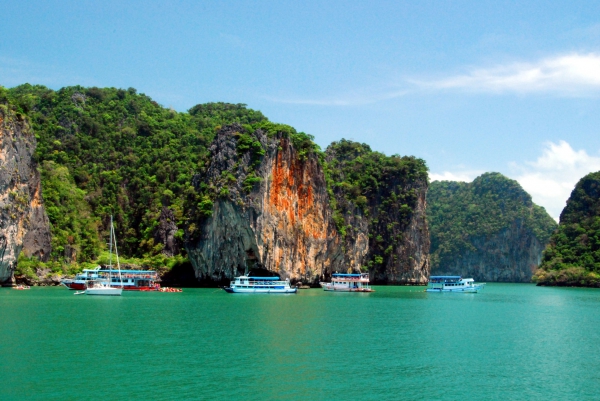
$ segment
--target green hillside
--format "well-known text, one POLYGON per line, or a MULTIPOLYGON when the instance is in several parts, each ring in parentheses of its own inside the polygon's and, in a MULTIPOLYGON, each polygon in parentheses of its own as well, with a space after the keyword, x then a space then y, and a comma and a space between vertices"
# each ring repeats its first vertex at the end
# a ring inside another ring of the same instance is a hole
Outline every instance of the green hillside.
POLYGON ((534 278, 540 285, 598 286, 600 286, 600 171, 585 176, 577 183, 560 217, 560 223, 556 232, 552 235, 549 246, 544 253, 542 264, 534 278))
MULTIPOLYGON (((11 89, 2 89, 2 95, 9 100, 20 113, 29 117, 37 139, 36 157, 41 169, 43 193, 51 226, 53 246, 52 260, 62 263, 85 262, 94 260, 102 250, 110 214, 114 215, 123 254, 131 257, 148 258, 161 255, 163 244, 156 242, 154 236, 162 208, 167 207, 172 210, 178 228, 182 228, 187 217, 185 202, 196 202, 197 195, 191 184, 193 175, 204 166, 207 148, 220 126, 232 123, 251 124, 268 120, 259 112, 249 109, 241 104, 211 103, 194 106, 185 114, 161 106, 146 95, 137 93, 135 89, 68 87, 55 91, 42 86, 25 84, 11 89)), ((183 229, 176 234, 178 242, 183 240, 183 229)))
POLYGON ((544 245, 557 225, 543 208, 534 204, 529 196, 517 182, 497 173, 486 173, 476 178, 472 183, 444 181, 437 181, 430 183, 427 212, 431 239, 431 260, 432 272, 443 266, 451 265, 468 252, 477 252, 474 240, 490 238, 517 221, 522 223, 544 245))

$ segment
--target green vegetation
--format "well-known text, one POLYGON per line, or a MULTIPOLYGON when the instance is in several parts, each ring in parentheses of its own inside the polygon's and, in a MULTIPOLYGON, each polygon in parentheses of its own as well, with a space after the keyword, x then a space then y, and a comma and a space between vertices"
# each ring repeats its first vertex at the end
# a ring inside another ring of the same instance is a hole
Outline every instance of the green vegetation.
POLYGON ((272 140, 277 137, 284 138, 289 138, 297 153, 300 160, 306 160, 309 154, 314 153, 322 160, 322 153, 319 147, 314 142, 314 137, 303 132, 297 132, 294 128, 284 124, 273 123, 265 119, 256 123, 230 126, 229 139, 235 141, 235 151, 236 163, 221 172, 221 176, 214 179, 205 178, 210 164, 206 164, 199 170, 198 175, 205 177, 204 181, 198 183, 197 188, 198 193, 194 203, 189 203, 189 208, 194 210, 189 232, 193 234, 200 220, 211 215, 214 201, 219 197, 224 198, 238 192, 233 190, 237 185, 237 177, 241 174, 246 175, 240 188, 248 194, 263 179, 255 173, 266 153, 265 144, 261 144, 261 135, 266 136, 267 140, 272 140), (250 156, 250 161, 247 166, 242 163, 246 154, 250 156))
POLYGON ((98 229, 99 221, 91 217, 90 205, 85 201, 85 192, 77 187, 69 172, 68 167, 57 165, 54 161, 44 160, 40 169, 42 181, 42 192, 46 207, 46 212, 51 223, 52 241, 52 250, 51 259, 57 261, 74 262, 78 260, 87 261, 95 259, 100 251, 100 242, 98 236, 98 229))
POLYGON ((426 187, 428 174, 427 166, 423 160, 410 156, 401 157, 397 155, 387 156, 381 153, 372 151, 368 145, 342 139, 341 141, 332 143, 326 150, 326 177, 332 205, 334 210, 334 221, 343 237, 349 236, 348 240, 352 241, 354 228, 347 222, 352 215, 359 214, 366 219, 370 238, 367 267, 385 264, 391 266, 396 265, 395 250, 400 243, 402 233, 409 223, 418 200, 420 188, 426 187))
POLYGON ((185 114, 161 106, 147 96, 133 89, 68 87, 55 91, 43 86, 26 84, 10 89, 0 88, 0 106, 13 108, 18 118, 28 118, 37 140, 36 158, 41 175, 44 201, 51 225, 52 253, 48 263, 22 257, 18 273, 27 276, 36 271, 67 272, 76 271, 90 263, 102 263, 110 215, 114 216, 121 255, 131 258, 131 263, 156 268, 185 263, 185 252, 182 244, 184 227, 193 235, 201 220, 211 216, 214 203, 219 197, 233 197, 253 191, 263 178, 256 172, 267 151, 267 143, 278 138, 288 138, 302 162, 313 153, 324 167, 337 228, 343 236, 355 229, 345 220, 349 214, 358 213, 368 220, 372 253, 370 265, 383 265, 395 259, 394 252, 401 239, 401 232, 409 221, 419 196, 416 181, 426 186, 427 168, 423 160, 412 157, 389 156, 373 151, 366 145, 343 140, 331 145, 325 154, 314 142, 314 138, 287 125, 270 122, 260 112, 248 109, 243 104, 211 103, 194 106, 185 114), (227 128, 235 144, 235 163, 212 181, 204 180, 209 167, 209 146, 222 128, 227 128), (171 209, 178 230, 175 236, 181 253, 171 258, 163 256, 164 245, 157 233, 163 208, 171 209), (239 183, 240 171, 245 175, 239 183))
POLYGON ((427 200, 428 204, 427 211, 431 242, 431 266, 432 272, 439 266, 454 260, 466 251, 476 251, 472 241, 477 238, 483 238, 495 235, 516 222, 520 222, 530 229, 541 244, 547 243, 557 223, 546 213, 545 209, 534 204, 529 196, 516 181, 509 179, 498 173, 485 173, 471 183, 444 181, 437 181, 430 184, 427 200))
POLYGON ((551 238, 549 246, 545 250, 540 268, 535 274, 534 279, 538 284, 545 285, 594 286, 600 286, 600 171, 586 175, 578 182, 569 199, 565 208, 561 214, 558 228, 551 238))
MULTIPOLYGON (((43 194, 51 226, 53 250, 50 263, 69 264, 89 262, 98 258, 103 250, 110 214, 115 216, 117 233, 122 254, 138 258, 138 262, 147 266, 155 266, 172 263, 161 259, 162 244, 156 243, 154 236, 163 206, 173 210, 177 226, 182 228, 188 218, 185 204, 191 200, 201 205, 200 211, 209 214, 212 207, 211 200, 199 195, 191 184, 193 175, 204 167, 208 153, 207 148, 221 126, 236 122, 240 124, 255 124, 268 121, 260 112, 248 109, 241 104, 212 103, 194 106, 188 113, 180 113, 161 106, 144 94, 138 94, 135 89, 69 87, 54 91, 43 86, 26 84, 10 89, 0 88, 0 99, 10 103, 19 116, 29 116, 37 141, 36 157, 41 171, 43 194)), ((176 238, 181 242, 182 234, 176 238)))

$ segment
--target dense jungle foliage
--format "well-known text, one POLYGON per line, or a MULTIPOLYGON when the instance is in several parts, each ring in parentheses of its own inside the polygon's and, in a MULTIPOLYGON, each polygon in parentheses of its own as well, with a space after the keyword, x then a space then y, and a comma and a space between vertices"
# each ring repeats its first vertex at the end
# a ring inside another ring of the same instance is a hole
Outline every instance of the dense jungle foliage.
POLYGON ((397 262, 396 246, 402 241, 402 233, 409 223, 417 203, 420 189, 427 186, 428 169, 424 160, 410 156, 401 157, 397 155, 387 156, 381 153, 372 151, 368 145, 343 139, 333 143, 326 149, 325 156, 326 163, 325 170, 336 226, 345 239, 352 240, 354 230, 359 229, 351 224, 352 216, 357 214, 366 219, 369 235, 369 252, 364 269, 386 265, 393 266, 397 262))
POLYGON ((454 260, 466 251, 476 251, 472 239, 493 236, 517 221, 521 221, 535 236, 543 244, 547 243, 557 224, 543 208, 532 203, 531 197, 517 182, 497 173, 485 173, 470 183, 446 181, 435 181, 430 184, 427 200, 428 204, 427 213, 431 242, 431 267, 432 271, 445 262, 454 260))
MULTIPOLYGON (((160 256, 164 244, 155 241, 155 232, 162 208, 167 207, 173 211, 177 226, 182 228, 187 217, 184 205, 186 201, 201 201, 191 184, 192 176, 206 164, 207 148, 221 126, 235 122, 242 124, 252 124, 268 121, 261 113, 247 108, 242 104, 211 103, 194 106, 188 113, 181 113, 161 106, 144 94, 138 94, 135 89, 68 87, 55 91, 39 85, 34 86, 27 84, 9 89, 2 89, 2 95, 10 101, 17 112, 29 118, 37 140, 36 158, 41 171, 43 195, 51 226, 53 251, 51 260, 69 263, 96 260, 104 246, 110 214, 115 216, 117 235, 121 243, 120 250, 126 256, 150 259, 154 258, 159 266, 167 262, 160 256)), ((175 235, 180 242, 184 234, 181 228, 175 235)))
POLYGON ((545 250, 540 268, 533 277, 541 285, 598 286, 600 286, 600 171, 585 176, 577 183, 560 217, 560 223, 557 230, 551 237, 549 246, 545 250))

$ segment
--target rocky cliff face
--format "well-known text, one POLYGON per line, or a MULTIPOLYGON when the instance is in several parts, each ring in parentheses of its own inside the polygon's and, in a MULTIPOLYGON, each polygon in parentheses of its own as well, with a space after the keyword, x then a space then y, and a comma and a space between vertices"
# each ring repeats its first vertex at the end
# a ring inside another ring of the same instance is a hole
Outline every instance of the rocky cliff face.
POLYGON ((431 183, 428 195, 428 216, 432 242, 432 275, 460 275, 473 278, 478 281, 515 282, 530 282, 533 274, 541 260, 542 253, 557 223, 542 208, 532 203, 530 195, 525 192, 516 181, 507 178, 498 173, 486 173, 469 183, 443 181, 431 183))
POLYGON ((177 226, 175 222, 174 212, 167 207, 163 207, 158 220, 158 225, 154 233, 154 244, 163 244, 162 253, 168 256, 173 256, 179 254, 179 246, 175 236, 178 230, 177 226))
POLYGON ((329 146, 326 152, 326 156, 336 208, 337 222, 344 239, 344 266, 354 271, 369 271, 373 283, 400 284, 426 284, 429 274, 429 255, 430 239, 425 215, 427 186, 427 170, 424 161, 411 157, 387 156, 373 151, 365 144, 342 140, 329 146))
POLYGON ((541 256, 546 244, 542 244, 522 220, 515 220, 507 227, 502 229, 494 235, 473 237, 471 241, 472 248, 464 250, 453 258, 449 258, 432 269, 432 275, 458 275, 473 278, 477 281, 490 282, 530 282, 531 278, 541 261, 541 256))
POLYGON ((49 225, 48 219, 44 210, 41 193, 40 178, 36 165, 32 157, 36 145, 35 138, 26 121, 14 113, 5 105, 0 105, 0 284, 11 283, 19 254, 22 250, 27 256, 37 256, 41 261, 46 261, 51 252, 49 225))
POLYGON ((265 268, 293 281, 316 284, 325 273, 342 269, 344 257, 341 246, 341 239, 332 220, 332 212, 323 171, 315 152, 293 145, 299 138, 281 132, 268 134, 260 129, 250 132, 237 124, 221 130, 210 148, 210 162, 204 174, 197 176, 194 183, 199 192, 206 194, 201 206, 206 212, 206 216, 190 226, 186 248, 199 281, 225 282, 251 268, 265 268))

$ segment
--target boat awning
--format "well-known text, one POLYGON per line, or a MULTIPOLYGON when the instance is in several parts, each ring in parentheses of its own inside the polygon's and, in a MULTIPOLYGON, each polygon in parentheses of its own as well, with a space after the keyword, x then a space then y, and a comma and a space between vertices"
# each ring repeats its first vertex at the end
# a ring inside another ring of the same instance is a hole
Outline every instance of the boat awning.
POLYGON ((356 274, 346 274, 338 273, 334 273, 333 272, 332 277, 361 277, 361 275, 360 273, 356 274))
POLYGON ((448 279, 457 280, 461 279, 461 276, 430 276, 430 280, 435 279, 448 279))
POLYGON ((116 274, 120 272, 122 274, 128 274, 149 275, 156 275, 157 273, 156 271, 150 270, 120 270, 114 269, 110 270, 106 269, 107 270, 102 270, 98 271, 101 273, 105 273, 109 272, 112 274, 116 274))
POLYGON ((278 276, 274 277, 251 277, 253 276, 249 277, 248 278, 255 281, 261 281, 259 280, 266 281, 277 281, 281 279, 278 276))

